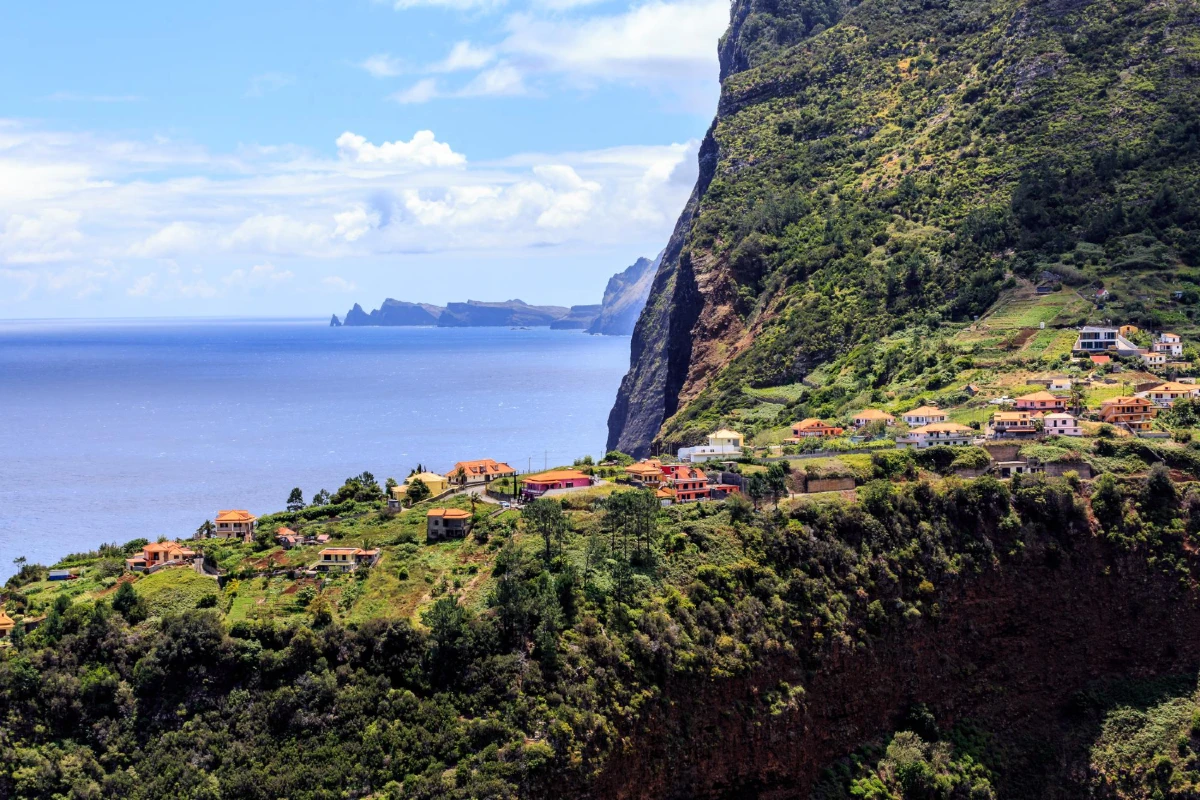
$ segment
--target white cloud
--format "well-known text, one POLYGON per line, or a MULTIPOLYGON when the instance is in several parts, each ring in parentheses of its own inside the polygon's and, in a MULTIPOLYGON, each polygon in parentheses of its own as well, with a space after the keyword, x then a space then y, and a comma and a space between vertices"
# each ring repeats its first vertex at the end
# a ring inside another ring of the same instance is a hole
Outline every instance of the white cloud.
POLYGON ((418 81, 407 89, 395 93, 390 97, 395 101, 402 104, 417 104, 426 102, 440 96, 437 80, 430 78, 426 78, 418 81))
POLYGON ((157 282, 157 273, 148 273, 137 278, 129 287, 126 291, 127 295, 133 297, 143 297, 149 295, 157 282))
POLYGON ((333 237, 341 238, 348 242, 354 242, 380 224, 381 218, 380 213, 373 211, 368 211, 364 206, 360 205, 347 211, 334 215, 336 226, 333 237))
POLYGON ((354 291, 357 287, 355 283, 340 276, 327 276, 321 280, 322 285, 333 291, 346 293, 354 291))
POLYGON ((259 264, 247 270, 238 267, 222 278, 222 281, 227 288, 244 290, 270 288, 277 287, 290 281, 294 278, 293 272, 286 270, 280 270, 271 264, 259 264))
POLYGON ((328 228, 316 223, 308 223, 284 214, 257 214, 243 221, 224 242, 225 247, 236 251, 294 255, 320 252, 326 248, 329 238, 328 228))
POLYGON ((193 251, 204 242, 204 234, 197 225, 184 222, 172 222, 148 237, 136 243, 128 249, 128 255, 143 258, 160 258, 169 257, 193 251))
POLYGON ((294 76, 285 73, 272 71, 257 75, 251 78, 245 97, 260 97, 270 92, 276 91, 296 82, 294 76))
POLYGON ((366 59, 358 65, 375 78, 385 78, 398 76, 404 72, 404 65, 399 59, 387 54, 375 54, 366 59))
POLYGON ((428 71, 437 72, 452 72, 466 70, 478 69, 487 65, 495 58, 495 52, 490 48, 482 48, 474 46, 470 41, 459 41, 452 48, 450 52, 444 60, 431 66, 428 71))
POLYGON ((80 212, 50 207, 33 215, 14 214, 8 218, 0 238, 0 258, 9 263, 37 263, 66 260, 76 256, 71 247, 84 239, 76 227, 81 217, 80 212))
POLYGON ((502 63, 480 73, 458 94, 462 96, 508 96, 526 94, 526 88, 521 73, 510 64, 502 63))
POLYGON ((360 164, 409 165, 428 167, 442 167, 459 166, 466 162, 465 157, 453 151, 449 145, 437 141, 432 131, 422 130, 416 132, 410 141, 399 140, 375 145, 361 136, 348 131, 339 136, 336 142, 339 154, 343 159, 360 164))

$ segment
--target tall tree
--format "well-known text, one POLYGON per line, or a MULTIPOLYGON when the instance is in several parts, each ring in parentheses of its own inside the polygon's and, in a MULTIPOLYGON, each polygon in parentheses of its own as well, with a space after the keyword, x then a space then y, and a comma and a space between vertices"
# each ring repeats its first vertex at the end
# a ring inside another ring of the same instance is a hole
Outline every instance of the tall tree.
POLYGON ((528 526, 532 528, 544 541, 544 558, 547 565, 551 564, 553 544, 561 543, 565 537, 567 522, 562 510, 561 504, 556 500, 545 498, 540 498, 528 504, 522 510, 522 516, 528 526))
POLYGON ((288 497, 286 506, 288 511, 298 511, 303 509, 305 505, 302 491, 300 487, 294 487, 291 491, 288 497))

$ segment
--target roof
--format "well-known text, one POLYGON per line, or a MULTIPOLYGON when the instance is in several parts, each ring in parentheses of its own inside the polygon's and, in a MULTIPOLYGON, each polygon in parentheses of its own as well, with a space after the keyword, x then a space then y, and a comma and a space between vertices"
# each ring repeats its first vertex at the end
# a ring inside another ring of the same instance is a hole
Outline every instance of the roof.
POLYGON ((8 616, 4 608, 0 607, 0 629, 10 629, 15 627, 15 622, 12 618, 8 616))
POLYGON ((1106 364, 1111 362, 1111 357, 1107 355, 1091 355, 1090 358, 1094 363, 1099 364, 1106 364))
POLYGON ((407 484, 418 479, 425 483, 436 482, 444 482, 447 480, 444 476, 431 472, 423 472, 418 474, 412 475, 405 479, 405 484, 407 484))
POLYGON ((143 547, 144 552, 169 552, 175 550, 188 551, 189 549, 173 541, 165 541, 147 544, 143 547))
POLYGON ((1172 332, 1164 332, 1159 336, 1162 338, 1169 337, 1180 338, 1178 335, 1172 332))
POLYGON ((875 409, 866 409, 854 415, 854 419, 885 420, 893 420, 894 416, 881 410, 875 409))
POLYGON ((470 512, 462 509, 448 508, 431 508, 427 513, 427 518, 462 519, 466 519, 470 517, 470 512))
POLYGON ((660 462, 638 462, 625 467, 624 471, 633 474, 662 474, 662 466, 660 462))
POLYGON ((656 497, 661 498, 671 498, 675 497, 675 493, 673 489, 663 487, 657 490, 656 493, 656 497))
POLYGON ((457 462, 451 471, 451 475, 461 469, 469 475, 515 474, 515 469, 502 462, 497 462, 492 459, 481 459, 479 460, 457 462))
POLYGON ((1167 382, 1147 390, 1153 392, 1179 392, 1183 393, 1200 392, 1200 385, 1194 384, 1188 384, 1177 382, 1167 382))
POLYGON ((245 510, 220 510, 216 517, 216 521, 221 522, 247 522, 256 520, 257 518, 249 512, 245 510))
POLYGON ((336 553, 357 554, 364 551, 357 547, 345 546, 336 546, 323 549, 319 554, 323 555, 327 553, 333 554, 336 553))
POLYGON ((993 420, 1004 421, 1028 421, 1030 418, 1028 412, 1022 411, 1012 411, 1010 412, 996 412, 993 416, 993 420))
POLYGON ((678 471, 670 477, 675 480, 707 480, 707 477, 703 470, 696 468, 686 468, 678 471))
POLYGON ((277 529, 277 536, 298 536, 299 534, 295 531, 287 527, 282 526, 277 529))
POLYGON ((971 428, 957 423, 933 423, 914 430, 912 433, 948 433, 965 432, 969 433, 973 432, 971 428))
POLYGON ((1132 396, 1125 396, 1107 399, 1101 402, 1101 407, 1113 405, 1153 405, 1150 401, 1144 398, 1132 396))
POLYGON ((1021 396, 1016 398, 1016 401, 1030 401, 1039 402, 1043 401, 1050 402, 1061 402, 1061 398, 1047 391, 1044 390, 1021 396))
POLYGON ((1118 332, 1119 329, 1115 327, 1103 326, 1083 326, 1080 330, 1083 332, 1118 332))
POLYGON ((1065 412, 1058 412, 1045 415, 1044 419, 1069 419, 1073 421, 1076 420, 1075 416, 1065 412))
POLYGON ((709 435, 714 438, 744 438, 742 434, 738 432, 729 429, 723 428, 709 435))
POLYGON ((590 476, 578 470, 570 469, 564 469, 560 470, 552 470, 523 478, 521 483, 537 483, 586 479, 590 480, 590 476))
POLYGON ((827 428, 835 427, 817 418, 807 418, 795 424, 791 427, 799 429, 811 429, 820 427, 827 428))
POLYGON ((945 415, 946 412, 936 407, 925 405, 903 413, 904 417, 913 416, 945 415))

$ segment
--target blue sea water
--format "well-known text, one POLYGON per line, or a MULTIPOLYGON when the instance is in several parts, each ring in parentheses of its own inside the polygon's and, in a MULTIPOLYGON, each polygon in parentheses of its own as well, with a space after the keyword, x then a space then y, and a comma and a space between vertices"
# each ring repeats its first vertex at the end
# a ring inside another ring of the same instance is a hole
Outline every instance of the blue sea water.
POLYGON ((346 477, 364 471, 401 480, 419 463, 432 470, 448 470, 456 461, 492 457, 526 471, 603 453, 607 415, 629 358, 629 339, 546 329, 329 328, 324 320, 133 321, 0 321, 0 579, 12 574, 15 556, 47 564, 67 553, 140 537, 186 537, 221 508, 245 508, 260 514, 282 509, 291 487, 301 486, 307 499, 320 488, 335 490, 346 477))

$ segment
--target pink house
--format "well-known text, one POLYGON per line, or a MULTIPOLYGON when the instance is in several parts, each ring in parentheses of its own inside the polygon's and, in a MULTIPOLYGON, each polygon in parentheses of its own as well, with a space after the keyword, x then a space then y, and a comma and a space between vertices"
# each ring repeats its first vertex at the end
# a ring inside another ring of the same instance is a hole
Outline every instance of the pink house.
POLYGON ((1062 412, 1066 411, 1066 400, 1046 391, 1040 391, 1027 395, 1017 397, 1015 401, 1017 410, 1025 411, 1062 412))
POLYGON ((588 487, 592 485, 592 477, 580 471, 569 469, 553 470, 535 475, 522 479, 522 494, 532 497, 537 497, 550 490, 588 487))

